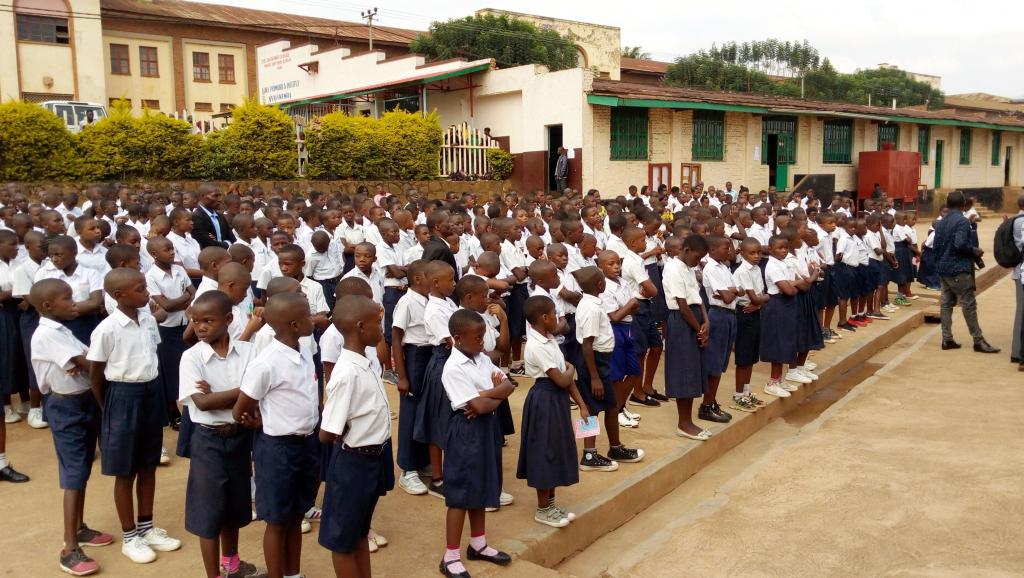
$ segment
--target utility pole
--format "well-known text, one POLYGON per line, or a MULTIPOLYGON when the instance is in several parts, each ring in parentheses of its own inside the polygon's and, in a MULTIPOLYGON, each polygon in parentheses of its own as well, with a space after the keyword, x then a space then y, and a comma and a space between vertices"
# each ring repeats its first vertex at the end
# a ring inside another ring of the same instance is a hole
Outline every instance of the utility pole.
POLYGON ((373 50, 373 19, 377 16, 378 12, 378 8, 375 7, 371 9, 361 12, 361 17, 367 21, 369 32, 369 50, 373 50))

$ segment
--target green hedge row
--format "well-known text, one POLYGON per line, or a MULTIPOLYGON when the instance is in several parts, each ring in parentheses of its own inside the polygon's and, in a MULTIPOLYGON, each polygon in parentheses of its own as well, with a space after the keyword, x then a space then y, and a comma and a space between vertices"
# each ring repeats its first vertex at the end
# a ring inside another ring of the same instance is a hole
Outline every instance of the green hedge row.
POLYGON ((436 113, 425 115, 396 110, 383 114, 380 120, 361 116, 348 116, 341 112, 332 113, 317 119, 306 134, 309 153, 308 175, 312 178, 339 179, 378 179, 423 180, 437 177, 439 152, 443 141, 441 128, 436 113))

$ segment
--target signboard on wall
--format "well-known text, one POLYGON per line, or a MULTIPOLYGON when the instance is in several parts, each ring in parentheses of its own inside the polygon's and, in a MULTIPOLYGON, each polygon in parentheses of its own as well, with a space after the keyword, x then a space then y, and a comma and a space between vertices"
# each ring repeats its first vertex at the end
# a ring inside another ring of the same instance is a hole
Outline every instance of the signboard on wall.
POLYGON ((283 50, 289 46, 287 40, 257 47, 257 66, 259 89, 259 99, 262 104, 273 104, 301 99, 311 95, 313 82, 309 74, 297 65, 309 60, 314 46, 300 46, 290 50, 283 50))

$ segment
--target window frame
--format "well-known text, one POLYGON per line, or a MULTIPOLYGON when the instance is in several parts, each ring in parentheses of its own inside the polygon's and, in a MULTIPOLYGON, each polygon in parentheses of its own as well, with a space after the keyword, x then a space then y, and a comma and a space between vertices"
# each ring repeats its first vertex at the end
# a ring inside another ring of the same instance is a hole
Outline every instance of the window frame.
POLYGON ((220 84, 234 84, 236 83, 234 54, 228 54, 218 53, 218 76, 220 84), (227 67, 224 65, 225 59, 230 59, 230 66, 227 67), (230 78, 225 78, 225 72, 230 72, 230 78))
POLYGON ((19 42, 30 42, 70 46, 71 44, 70 22, 69 18, 28 13, 20 13, 15 10, 15 36, 19 42), (52 30, 52 39, 49 39, 49 34, 52 30), (32 32, 37 32, 34 39, 32 32))
POLYGON ((110 72, 112 75, 131 76, 130 55, 130 48, 128 44, 111 43, 109 46, 109 60, 110 72), (119 69, 115 71, 115 62, 118 63, 119 69), (119 54, 115 57, 115 48, 119 54), (123 69, 119 68, 123 64, 123 69))
POLYGON ((1001 131, 997 130, 992 130, 991 141, 991 166, 1000 166, 1002 144, 1001 143, 1001 131))
POLYGON ((827 119, 823 121, 822 134, 822 164, 835 165, 853 165, 853 131, 854 127, 852 119, 827 119), (832 134, 837 132, 841 134, 832 134))
POLYGON ((213 112, 213 102, 195 102, 193 105, 193 112, 213 112))
POLYGON ((211 82, 210 54, 207 52, 192 51, 193 81, 198 82, 207 83, 211 82), (197 57, 201 57, 199 56, 205 57, 205 64, 201 62, 197 62, 197 57))
POLYGON ((918 130, 918 151, 921 156, 921 165, 930 165, 930 144, 931 140, 930 125, 919 125, 918 130))
POLYGON ((893 146, 893 150, 899 150, 900 128, 898 124, 892 123, 878 124, 876 150, 880 151, 883 150, 883 144, 887 142, 892 142, 893 146), (892 132, 891 139, 887 135, 883 135, 884 132, 892 132))
POLYGON ((969 127, 963 127, 960 129, 959 142, 959 164, 962 166, 969 166, 971 163, 971 150, 973 138, 972 129, 969 127))
POLYGON ((160 104, 158 99, 143 99, 141 102, 142 107, 148 109, 152 111, 160 111, 160 104), (155 104, 155 106, 151 106, 151 104, 155 104))
POLYGON ((693 161, 725 161, 725 111, 703 110, 693 110, 691 148, 691 157, 693 161))
POLYGON ((649 156, 649 110, 645 108, 621 107, 611 107, 609 136, 610 140, 610 160, 617 161, 623 160, 630 161, 646 161, 649 156))
POLYGON ((149 78, 159 78, 159 56, 158 47, 152 46, 139 46, 139 68, 141 76, 149 78), (147 67, 151 66, 153 70, 152 74, 147 73, 147 67), (146 58, 151 50, 152 59, 146 58))

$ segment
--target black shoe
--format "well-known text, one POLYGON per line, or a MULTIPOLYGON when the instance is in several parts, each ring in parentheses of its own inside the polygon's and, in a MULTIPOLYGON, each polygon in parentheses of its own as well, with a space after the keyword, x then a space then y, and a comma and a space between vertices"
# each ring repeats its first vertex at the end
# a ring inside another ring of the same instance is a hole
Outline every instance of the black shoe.
POLYGON ((451 562, 447 563, 442 559, 439 565, 439 569, 442 575, 446 576, 448 578, 470 578, 470 574, 466 571, 458 573, 453 572, 448 569, 448 565, 457 562, 461 562, 461 560, 455 560, 451 562))
POLYGON ((1010 359, 1012 364, 1018 364, 1022 363, 1022 361, 1019 357, 1013 356, 1011 356, 1010 359))
POLYGON ((628 399, 630 405, 645 407, 660 407, 661 404, 650 396, 646 396, 643 400, 635 395, 631 394, 628 399))
POLYGON ((601 455, 594 450, 585 450, 582 458, 579 464, 580 471, 605 471, 609 472, 616 471, 619 467, 617 463, 601 455))
POLYGON ((712 405, 714 411, 718 414, 724 416, 729 420, 731 420, 733 416, 729 413, 723 410, 716 400, 712 405))
POLYGON ((731 420, 731 416, 728 417, 721 412, 716 412, 713 404, 701 404, 698 411, 698 418, 705 421, 709 421, 719 423, 727 423, 731 420))
POLYGON ((837 326, 838 328, 848 332, 856 332, 857 328, 851 324, 847 322, 848 323, 842 323, 837 326))
POLYGON ((427 485, 428 494, 437 498, 445 499, 444 493, 443 482, 432 481, 427 485))
POLYGON ((5 481, 13 483, 24 483, 30 481, 29 477, 15 470, 9 465, 0 470, 0 481, 5 481))
POLYGON ((942 350, 960 349, 962 345, 954 341, 950 340, 951 341, 943 341, 941 347, 942 350))
POLYGON ((623 445, 609 447, 608 458, 617 462, 635 463, 642 461, 644 454, 643 450, 628 448, 623 445))
POLYGON ((973 348, 975 352, 986 353, 990 354, 994 353, 998 353, 1002 350, 1000 348, 996 348, 989 344, 984 339, 979 342, 975 343, 973 348))
POLYGON ((486 555, 479 551, 475 550, 472 546, 467 546, 467 558, 470 560, 478 560, 487 561, 500 566, 506 566, 510 564, 511 560, 510 554, 500 551, 493 555, 486 555))
POLYGON ((176 417, 171 420, 170 426, 173 431, 180 431, 181 418, 180 417, 176 417))
POLYGON ((652 398, 659 402, 666 403, 670 401, 670 398, 656 391, 647 394, 648 398, 652 398))

